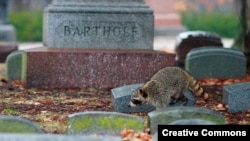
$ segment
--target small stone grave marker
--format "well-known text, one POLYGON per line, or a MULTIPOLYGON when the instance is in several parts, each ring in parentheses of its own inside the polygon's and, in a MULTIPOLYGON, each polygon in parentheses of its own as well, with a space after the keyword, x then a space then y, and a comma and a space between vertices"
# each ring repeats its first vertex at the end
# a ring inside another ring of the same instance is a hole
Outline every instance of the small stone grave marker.
POLYGON ((178 66, 184 67, 186 56, 190 50, 201 47, 206 46, 213 46, 222 47, 223 45, 223 44, 220 37, 214 33, 203 31, 187 31, 179 34, 176 38, 175 50, 176 52, 176 61, 178 66))
POLYGON ((117 136, 100 136, 88 135, 90 136, 84 135, 86 136, 80 135, 71 135, 53 134, 45 134, 47 135, 41 134, 1 134, 0 132, 0 140, 3 141, 122 141, 122 138, 117 136))
POLYGON ((112 106, 116 112, 122 112, 126 113, 133 112, 143 112, 155 110, 155 106, 154 108, 153 106, 148 104, 135 107, 128 107, 128 103, 129 103, 132 91, 137 88, 142 86, 144 84, 131 84, 133 85, 128 85, 111 89, 111 94, 112 92, 111 98, 112 102, 112 106))
POLYGON ((225 86, 223 86, 223 102, 228 105, 228 111, 232 113, 235 112, 244 112, 250 109, 250 82, 246 82, 242 83, 238 83, 225 86))
POLYGON ((191 73, 195 78, 201 78, 199 79, 206 78, 235 78, 244 77, 246 74, 246 58, 243 52, 233 49, 224 48, 212 47, 203 47, 199 48, 193 49, 188 53, 186 60, 185 69, 191 73))
POLYGON ((216 124, 214 123, 213 122, 202 119, 181 119, 177 120, 173 122, 169 123, 172 125, 212 125, 216 124))
POLYGON ((163 125, 170 124, 177 120, 192 119, 200 119, 205 120, 211 122, 215 124, 223 124, 225 123, 225 119, 223 115, 215 111, 208 109, 198 107, 188 106, 178 106, 174 107, 170 107, 163 109, 156 110, 148 113, 148 122, 150 126, 151 132, 153 135, 157 130, 158 125, 163 124, 163 125))
MULTIPOLYGON (((131 97, 131 94, 133 90, 142 86, 144 84, 142 83, 138 84, 133 84, 119 87, 112 89, 111 90, 112 95, 111 96, 112 102, 112 106, 116 112, 130 113, 137 112, 147 112, 155 110, 155 107, 149 104, 145 104, 135 107, 128 107, 129 102, 131 97)), ((188 101, 187 102, 186 106, 193 106, 195 101, 195 99, 191 92, 189 91, 188 90, 185 94, 186 97, 188 101)), ((179 102, 170 106, 179 106, 183 103, 179 102)))
POLYGON ((136 131, 143 131, 144 129, 144 120, 140 117, 127 114, 112 112, 106 112, 96 111, 94 112, 85 112, 69 115, 68 126, 68 133, 71 134, 83 134, 87 135, 91 134, 110 135, 115 135, 120 134, 122 130, 127 129, 132 129, 136 131))
POLYGON ((158 141, 158 132, 156 132, 153 134, 152 141, 158 141))
POLYGON ((0 41, 5 42, 15 42, 16 40, 16 33, 15 28, 11 25, 7 24, 1 25, 0 23, 0 41))
POLYGON ((29 120, 25 119, 20 117, 14 116, 1 115, 0 118, 0 133, 45 133, 39 126, 29 120))
POLYGON ((26 78, 26 70, 27 60, 27 56, 25 52, 23 51, 15 51, 8 55, 8 57, 6 59, 6 75, 8 80, 25 80, 26 78))

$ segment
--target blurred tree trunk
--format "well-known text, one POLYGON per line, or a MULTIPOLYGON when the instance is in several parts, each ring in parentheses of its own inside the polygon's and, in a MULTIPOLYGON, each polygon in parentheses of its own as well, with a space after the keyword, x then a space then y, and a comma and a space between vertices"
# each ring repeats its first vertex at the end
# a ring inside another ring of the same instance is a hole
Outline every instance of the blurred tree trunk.
POLYGON ((235 40, 235 42, 234 47, 242 51, 243 51, 247 58, 247 65, 249 65, 250 63, 250 30, 247 22, 249 17, 247 14, 249 10, 248 6, 249 4, 248 0, 235 0, 236 7, 238 8, 239 20, 240 20, 239 31, 240 31, 238 36, 235 40))
POLYGON ((243 52, 244 52, 247 58, 247 63, 249 67, 250 63, 250 30, 248 21, 250 20, 250 13, 249 15, 250 10, 248 6, 250 5, 250 4, 249 0, 241 0, 242 2, 242 14, 241 12, 242 21, 241 21, 244 33, 243 31, 243 37, 244 37, 243 39, 244 43, 243 45, 244 49, 243 47, 243 52))
POLYGON ((240 22, 239 29, 239 34, 237 38, 236 39, 234 48, 235 47, 243 51, 244 49, 244 37, 246 33, 247 28, 246 25, 246 1, 248 0, 235 0, 235 4, 237 9, 237 12, 239 16, 239 24, 240 22))

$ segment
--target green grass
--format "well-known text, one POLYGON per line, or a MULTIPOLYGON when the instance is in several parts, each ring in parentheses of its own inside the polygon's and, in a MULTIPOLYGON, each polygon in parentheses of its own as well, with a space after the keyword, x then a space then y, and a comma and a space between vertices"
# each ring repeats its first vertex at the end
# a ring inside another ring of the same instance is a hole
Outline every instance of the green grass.
POLYGON ((4 109, 3 112, 9 115, 14 115, 18 114, 18 111, 16 109, 9 107, 8 107, 4 109))
POLYGON ((11 12, 9 16, 9 20, 12 25, 16 28, 17 36, 17 40, 20 41, 42 41, 42 33, 43 15, 43 11, 20 11, 18 12, 11 12))
POLYGON ((196 12, 184 12, 186 13, 182 13, 181 16, 182 24, 186 26, 189 30, 202 30, 206 31, 213 32, 223 37, 233 38, 237 38, 235 37, 239 36, 239 20, 238 16, 234 13, 228 13, 216 12, 212 13, 196 12))

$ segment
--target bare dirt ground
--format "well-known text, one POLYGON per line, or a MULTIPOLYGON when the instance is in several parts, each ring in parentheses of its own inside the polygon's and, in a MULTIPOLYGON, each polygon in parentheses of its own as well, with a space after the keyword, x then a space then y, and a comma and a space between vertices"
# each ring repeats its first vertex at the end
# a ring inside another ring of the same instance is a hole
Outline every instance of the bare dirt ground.
MULTIPOLYGON (((81 89, 55 89, 51 90, 33 89, 26 89, 22 82, 20 80, 16 80, 12 82, 8 82, 5 78, 5 64, 0 64, 0 114, 3 115, 11 115, 23 117, 28 119, 32 121, 43 129, 48 133, 61 134, 67 133, 67 121, 68 115, 79 112, 90 111, 113 111, 111 104, 111 93, 110 89, 91 88, 81 89)), ((208 108, 217 111, 221 113, 225 116, 227 123, 232 124, 250 124, 250 109, 246 112, 230 113, 227 111, 227 107, 222 102, 222 86, 234 83, 250 81, 250 72, 246 77, 238 79, 209 79, 199 80, 202 85, 205 89, 210 95, 210 99, 206 102, 198 98, 197 99, 195 106, 208 108)), ((148 113, 132 113, 145 118, 148 113)))

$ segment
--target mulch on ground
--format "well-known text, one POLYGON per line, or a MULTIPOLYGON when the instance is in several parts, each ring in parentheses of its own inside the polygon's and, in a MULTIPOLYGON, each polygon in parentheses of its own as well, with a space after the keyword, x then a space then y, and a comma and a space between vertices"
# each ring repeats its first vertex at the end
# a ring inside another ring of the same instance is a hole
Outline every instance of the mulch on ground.
MULTIPOLYGON (((48 133, 63 134, 67 133, 67 121, 68 115, 73 114, 78 112, 91 111, 113 111, 111 104, 111 89, 99 88, 71 89, 55 89, 51 90, 45 89, 26 89, 22 81, 18 80, 10 82, 5 79, 5 65, 1 64, 0 67, 0 80, 1 78, 0 87, 0 115, 11 115, 23 117, 28 119, 39 125, 42 128, 48 133)), ((210 99, 205 103, 201 98, 197 98, 195 106, 208 108, 217 111, 221 113, 225 116, 227 123, 232 124, 250 124, 250 110, 246 111, 247 112, 230 113, 227 110, 227 105, 222 104, 222 89, 224 85, 242 82, 250 82, 250 72, 246 77, 237 79, 204 79, 199 81, 204 88, 210 95, 210 99)), ((148 113, 132 113, 145 118, 148 113)))

